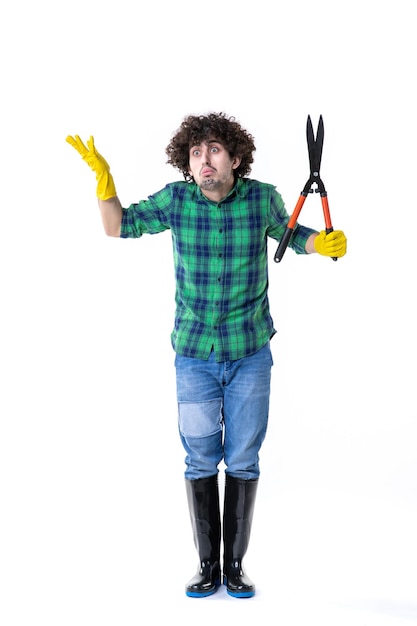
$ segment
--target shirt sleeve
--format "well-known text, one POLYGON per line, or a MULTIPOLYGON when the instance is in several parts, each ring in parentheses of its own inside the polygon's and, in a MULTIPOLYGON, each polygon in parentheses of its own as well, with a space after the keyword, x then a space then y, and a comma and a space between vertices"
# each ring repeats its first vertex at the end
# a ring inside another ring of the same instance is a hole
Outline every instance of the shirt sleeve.
POLYGON ((146 200, 142 200, 137 203, 132 204, 127 208, 123 208, 120 238, 138 238, 145 234, 154 234, 162 232, 170 228, 169 219, 169 210, 172 203, 172 192, 169 184, 164 189, 150 196, 146 200))
MULTIPOLYGON (((271 195, 271 224, 268 230, 268 236, 280 241, 284 234, 290 217, 285 207, 281 194, 274 188, 271 195)), ((288 246, 294 250, 298 254, 306 254, 305 245, 310 235, 317 232, 317 231, 309 227, 301 225, 297 222, 293 230, 288 246)))

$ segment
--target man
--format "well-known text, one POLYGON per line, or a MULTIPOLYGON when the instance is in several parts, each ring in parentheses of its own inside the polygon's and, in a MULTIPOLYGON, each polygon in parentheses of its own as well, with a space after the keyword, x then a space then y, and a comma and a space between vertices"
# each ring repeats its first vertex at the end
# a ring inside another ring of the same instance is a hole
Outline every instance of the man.
MULTIPOLYGON (((109 236, 129 238, 171 230, 176 280, 176 304, 175 323, 171 338, 175 355, 179 434, 186 453, 185 483, 195 544, 199 555, 199 568, 186 587, 186 594, 194 598, 214 594, 222 578, 229 594, 238 598, 252 597, 256 587, 243 570, 242 561, 248 547, 259 475, 259 452, 267 430, 272 359, 269 341, 275 333, 268 303, 267 238, 280 240, 285 231, 289 216, 280 195, 272 185, 248 179, 255 149, 253 137, 233 118, 220 113, 186 117, 166 148, 169 163, 183 173, 184 181, 169 184, 146 199, 122 209, 108 163, 96 150, 91 136, 86 147, 78 136, 66 138, 96 174, 98 200, 105 232, 109 236), (222 460, 225 465, 225 489, 222 534, 218 486, 218 466, 222 460), (220 550, 223 533, 223 569, 220 550)), ((330 257, 342 257, 346 251, 346 238, 341 230, 328 234, 297 224, 288 245, 298 254, 318 253, 330 257)))

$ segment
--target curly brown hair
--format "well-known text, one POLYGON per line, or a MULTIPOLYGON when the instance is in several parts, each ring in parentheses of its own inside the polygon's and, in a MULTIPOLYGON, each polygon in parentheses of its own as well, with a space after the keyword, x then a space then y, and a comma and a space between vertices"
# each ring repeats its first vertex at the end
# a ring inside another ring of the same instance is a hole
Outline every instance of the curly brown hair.
POLYGON ((189 151, 192 146, 197 145, 208 139, 215 139, 221 143, 228 152, 231 157, 239 156, 241 160, 240 164, 234 171, 235 177, 243 177, 250 173, 253 160, 253 153, 256 149, 253 137, 237 122, 233 116, 227 116, 224 112, 210 113, 206 115, 189 115, 183 121, 180 127, 173 136, 165 151, 168 156, 167 163, 175 167, 181 172, 187 182, 191 182, 193 178, 189 171, 189 151))

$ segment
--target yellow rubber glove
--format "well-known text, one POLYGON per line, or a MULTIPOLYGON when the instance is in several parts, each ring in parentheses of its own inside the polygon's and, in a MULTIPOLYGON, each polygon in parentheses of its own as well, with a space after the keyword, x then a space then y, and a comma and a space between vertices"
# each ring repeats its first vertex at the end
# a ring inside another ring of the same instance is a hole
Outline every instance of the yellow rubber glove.
POLYGON ((113 178, 110 172, 110 167, 106 161, 97 151, 94 144, 94 139, 91 135, 86 147, 78 135, 73 136, 67 136, 66 141, 73 146, 94 172, 96 174, 97 186, 97 197, 100 199, 105 200, 117 195, 113 178))
POLYGON ((322 255, 336 258, 344 256, 346 253, 347 245, 347 241, 346 237, 342 231, 338 230, 333 231, 328 234, 323 229, 314 240, 315 251, 322 255))

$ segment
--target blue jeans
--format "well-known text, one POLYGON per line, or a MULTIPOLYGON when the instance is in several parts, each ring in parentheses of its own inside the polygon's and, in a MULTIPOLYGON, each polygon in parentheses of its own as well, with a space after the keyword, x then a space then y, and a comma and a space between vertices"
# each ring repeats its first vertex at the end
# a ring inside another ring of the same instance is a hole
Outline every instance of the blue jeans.
POLYGON ((207 361, 176 355, 175 361, 177 388, 178 412, 178 422, 180 437, 186 453, 186 464, 185 477, 190 480, 207 477, 217 474, 219 462, 224 461, 226 473, 235 478, 248 479, 255 479, 259 477, 259 451, 265 437, 268 422, 271 370, 273 363, 269 342, 255 354, 238 360, 217 363, 213 351, 207 361))

